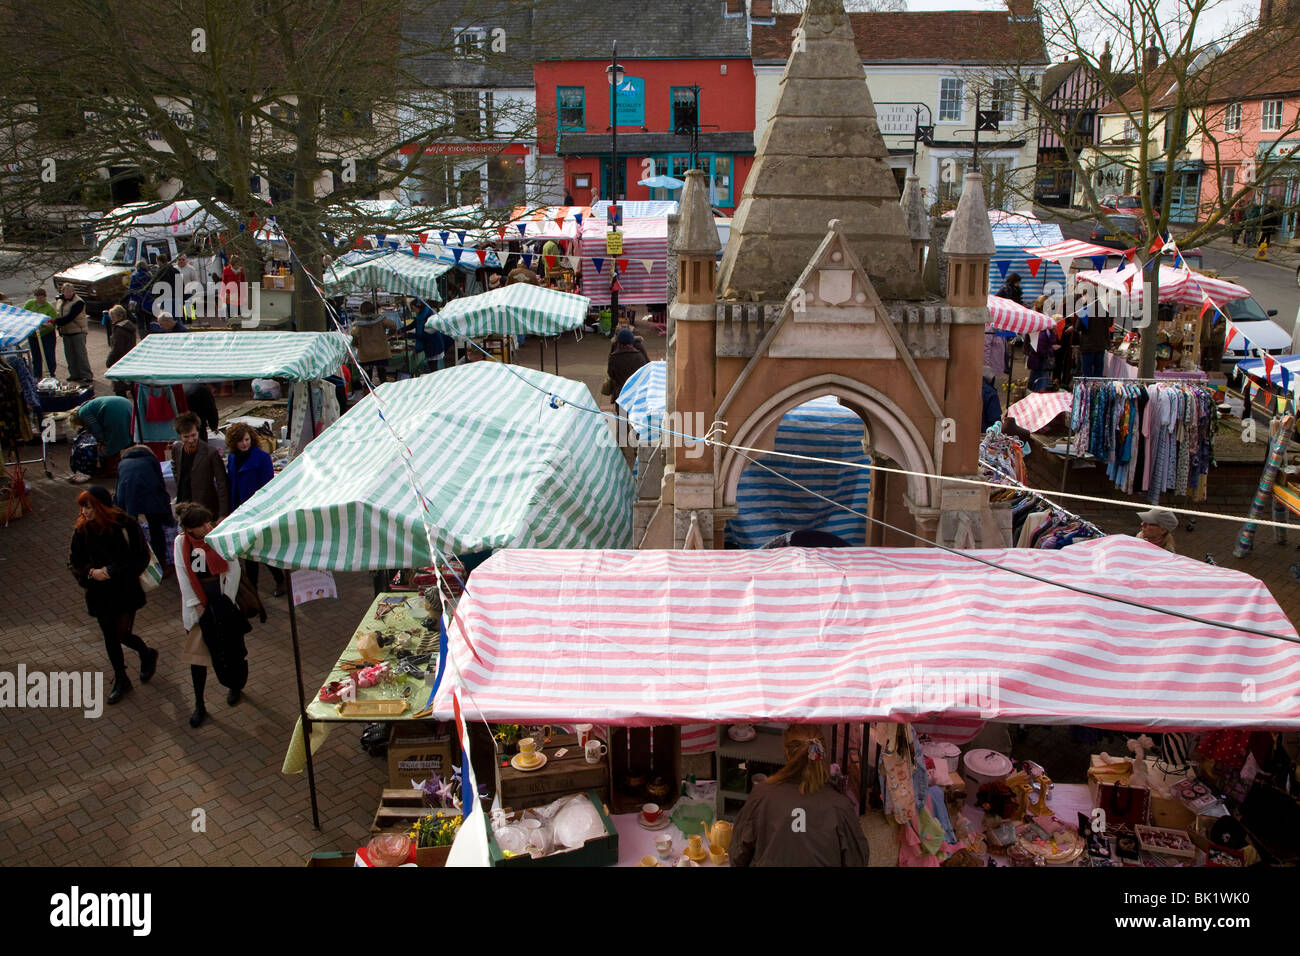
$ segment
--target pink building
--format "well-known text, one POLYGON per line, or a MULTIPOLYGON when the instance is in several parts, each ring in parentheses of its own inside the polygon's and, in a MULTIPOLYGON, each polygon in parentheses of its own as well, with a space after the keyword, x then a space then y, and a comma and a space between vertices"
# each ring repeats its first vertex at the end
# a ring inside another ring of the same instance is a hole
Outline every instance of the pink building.
POLYGON ((1203 138, 1202 157, 1205 168, 1201 192, 1202 210, 1213 209, 1222 199, 1236 194, 1245 184, 1262 180, 1260 188, 1247 196, 1247 205, 1276 206, 1280 213, 1274 240, 1297 236, 1296 210, 1300 205, 1300 37, 1295 21, 1300 20, 1300 0, 1261 0, 1260 26, 1226 51, 1208 69, 1213 75, 1204 116, 1206 134, 1203 138))

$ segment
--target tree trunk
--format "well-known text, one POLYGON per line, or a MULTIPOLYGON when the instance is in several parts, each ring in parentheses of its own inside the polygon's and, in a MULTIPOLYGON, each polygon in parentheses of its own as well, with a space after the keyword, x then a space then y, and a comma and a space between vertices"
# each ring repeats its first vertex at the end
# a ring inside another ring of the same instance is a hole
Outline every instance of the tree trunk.
POLYGON ((1157 341, 1159 329, 1159 285, 1161 252, 1156 252, 1152 258, 1154 262, 1149 279, 1145 284, 1143 298, 1143 316, 1142 321, 1148 323, 1141 326, 1140 355, 1138 377, 1147 379, 1154 378, 1157 341))
POLYGON ((321 105, 316 95, 299 95, 294 171, 293 200, 294 252, 298 258, 293 267, 294 282, 293 305, 297 329, 303 331, 326 331, 326 320, 322 301, 303 271, 304 266, 317 276, 321 272, 322 240, 318 226, 320 221, 315 193, 316 180, 320 171, 318 154, 321 105))

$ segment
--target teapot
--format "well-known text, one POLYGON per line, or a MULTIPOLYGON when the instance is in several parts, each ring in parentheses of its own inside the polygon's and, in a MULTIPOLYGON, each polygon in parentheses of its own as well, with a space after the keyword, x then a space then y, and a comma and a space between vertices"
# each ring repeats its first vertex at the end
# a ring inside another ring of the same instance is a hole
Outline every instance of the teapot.
POLYGON ((710 844, 720 848, 724 851, 728 850, 732 837, 733 829, 732 824, 724 820, 718 820, 705 830, 705 834, 710 844))

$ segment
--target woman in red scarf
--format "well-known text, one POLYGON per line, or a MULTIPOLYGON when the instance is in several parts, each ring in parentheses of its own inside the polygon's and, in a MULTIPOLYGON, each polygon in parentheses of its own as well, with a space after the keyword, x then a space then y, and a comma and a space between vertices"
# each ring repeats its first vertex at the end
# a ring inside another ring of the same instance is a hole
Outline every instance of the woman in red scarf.
MULTIPOLYGON (((205 542, 205 535, 214 528, 213 516, 207 508, 194 503, 183 502, 176 507, 181 532, 175 540, 173 556, 182 599, 182 621, 187 637, 182 660, 190 665, 195 697, 195 709, 190 719, 190 726, 197 728, 206 717, 204 694, 208 668, 212 666, 212 660, 198 623, 209 603, 222 594, 234 600, 238 589, 240 574, 239 563, 226 561, 205 542)), ((233 706, 241 698, 241 691, 233 688, 227 696, 227 703, 233 706)))

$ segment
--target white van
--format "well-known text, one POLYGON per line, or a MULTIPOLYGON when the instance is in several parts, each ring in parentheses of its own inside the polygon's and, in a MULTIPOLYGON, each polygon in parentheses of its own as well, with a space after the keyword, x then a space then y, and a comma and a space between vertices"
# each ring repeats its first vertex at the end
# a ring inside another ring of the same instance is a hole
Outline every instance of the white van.
POLYGON ((100 312, 121 301, 126 294, 136 262, 143 260, 155 271, 160 256, 165 254, 173 263, 180 253, 190 257, 202 277, 221 276, 221 263, 217 255, 216 237, 222 229, 220 222, 206 212, 197 200, 179 200, 150 212, 151 203, 134 203, 115 209, 104 218, 109 224, 96 233, 96 241, 103 243, 98 254, 53 276, 56 290, 69 281, 85 301, 93 322, 100 312))

